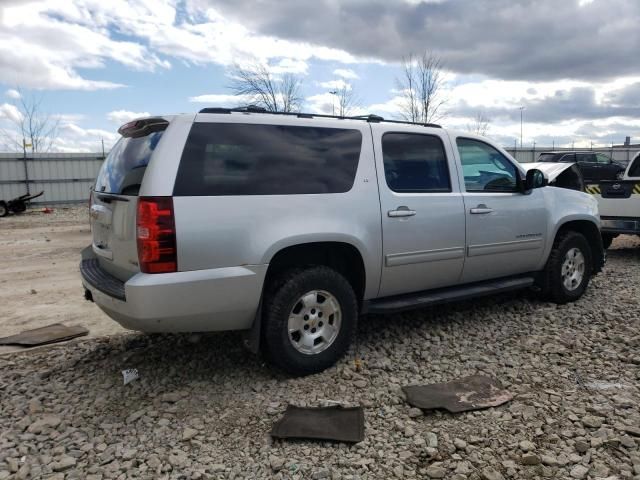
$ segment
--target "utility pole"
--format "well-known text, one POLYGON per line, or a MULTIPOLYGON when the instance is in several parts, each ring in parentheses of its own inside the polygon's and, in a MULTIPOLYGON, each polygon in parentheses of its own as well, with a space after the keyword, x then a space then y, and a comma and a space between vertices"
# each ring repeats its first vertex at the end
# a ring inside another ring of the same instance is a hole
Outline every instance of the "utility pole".
MULTIPOLYGON (((30 192, 28 170, 26 151, 27 143, 23 136, 23 143, 22 141, 23 149, 23 153, 24 171, 25 179, 26 193, 30 195, 30 192)), ((33 148, 32 143, 28 145, 33 148)))
POLYGON ((552 150, 555 150, 555 139, 553 139, 552 142, 552 150))
POLYGON ((520 112, 520 147, 522 150, 523 146, 523 111, 525 108, 526 107, 522 106, 520 108, 519 106, 520 112))
POLYGON ((104 161, 105 157, 104 142, 104 141, 103 137, 102 139, 101 137, 102 154, 102 158, 104 161))

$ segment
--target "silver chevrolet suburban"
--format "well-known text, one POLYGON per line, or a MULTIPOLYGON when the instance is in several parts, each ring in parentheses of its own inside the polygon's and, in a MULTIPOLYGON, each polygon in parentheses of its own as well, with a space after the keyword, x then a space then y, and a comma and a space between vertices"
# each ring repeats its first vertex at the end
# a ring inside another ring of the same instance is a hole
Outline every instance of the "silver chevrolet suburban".
POLYGON ((205 108, 196 114, 144 118, 125 124, 118 130, 122 137, 112 149, 98 175, 89 203, 93 244, 84 250, 80 269, 86 297, 126 328, 146 332, 175 332, 247 330, 247 344, 277 366, 294 374, 308 374, 328 368, 347 351, 359 316, 368 313, 380 314, 530 287, 559 304, 579 299, 592 276, 603 268, 604 258, 596 199, 582 192, 548 186, 543 171, 525 170, 499 146, 477 135, 447 131, 437 125, 387 121, 377 116, 342 118, 311 114, 271 114, 249 106, 242 109, 205 108))

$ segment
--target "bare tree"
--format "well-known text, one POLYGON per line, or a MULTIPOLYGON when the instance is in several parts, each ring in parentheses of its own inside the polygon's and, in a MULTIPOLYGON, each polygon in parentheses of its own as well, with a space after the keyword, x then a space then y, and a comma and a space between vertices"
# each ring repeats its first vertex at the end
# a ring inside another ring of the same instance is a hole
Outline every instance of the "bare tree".
POLYGON ((403 119, 414 122, 429 123, 439 120, 445 115, 442 109, 447 100, 444 89, 445 85, 445 79, 442 60, 431 52, 427 51, 418 56, 411 54, 402 58, 402 75, 396 79, 396 84, 403 98, 400 114, 403 119))
POLYGON ((330 93, 336 97, 338 107, 337 112, 333 112, 342 117, 348 116, 354 113, 354 111, 361 107, 361 100, 351 84, 343 83, 341 87, 331 92, 330 93))
POLYGON ((30 144, 31 153, 44 152, 49 152, 56 139, 59 125, 59 118, 54 117, 44 111, 42 107, 43 97, 40 95, 31 94, 27 95, 18 87, 19 96, 14 103, 16 110, 16 115, 9 117, 9 121, 13 124, 12 130, 2 129, 0 132, 4 139, 6 144, 12 146, 17 150, 21 150, 30 144))
POLYGON ((476 113, 473 122, 467 125, 467 131, 483 136, 487 135, 491 121, 489 117, 486 116, 484 112, 480 111, 476 113))
POLYGON ((262 64, 257 64, 246 67, 242 67, 236 64, 232 72, 232 82, 229 87, 236 96, 248 98, 249 103, 262 107, 271 112, 292 112, 299 111, 302 104, 301 87, 301 79, 293 74, 287 73, 280 76, 276 76, 270 72, 267 66, 262 64))

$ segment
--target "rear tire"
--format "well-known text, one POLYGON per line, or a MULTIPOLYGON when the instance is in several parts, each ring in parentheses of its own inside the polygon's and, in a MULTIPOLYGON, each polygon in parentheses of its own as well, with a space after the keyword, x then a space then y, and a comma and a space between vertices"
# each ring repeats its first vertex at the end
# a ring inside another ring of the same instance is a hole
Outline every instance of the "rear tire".
POLYGON ((265 297, 263 327, 263 346, 266 359, 272 364, 293 375, 307 375, 322 371, 336 363, 346 353, 356 329, 358 310, 356 295, 350 283, 339 273, 325 266, 314 266, 303 269, 293 269, 285 272, 268 285, 265 297))
POLYGON ((602 236, 603 248, 606 250, 610 247, 613 241, 618 235, 616 234, 611 234, 603 233, 602 236))
POLYGON ((562 304, 578 300, 583 294, 587 287, 593 271, 593 255, 588 242, 582 234, 574 231, 565 231, 557 235, 551 252, 544 270, 543 291, 546 297, 555 303, 562 304))

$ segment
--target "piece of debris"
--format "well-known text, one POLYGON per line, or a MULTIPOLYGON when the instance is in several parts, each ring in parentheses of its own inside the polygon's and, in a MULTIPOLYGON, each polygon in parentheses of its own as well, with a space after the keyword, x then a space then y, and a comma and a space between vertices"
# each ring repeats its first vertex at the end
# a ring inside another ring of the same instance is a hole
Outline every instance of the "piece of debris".
POLYGON ((139 377, 139 373, 137 369, 133 368, 134 369, 127 369, 122 371, 123 378, 124 382, 124 385, 126 385, 132 381, 138 379, 139 377))
POLYGON ((16 335, 0 338, 0 345, 16 345, 26 347, 32 347, 60 342, 86 335, 90 332, 86 328, 79 326, 72 326, 68 327, 62 324, 53 324, 48 326, 22 332, 16 335))
POLYGON ((445 409, 453 413, 482 409, 501 405, 511 400, 513 396, 505 390, 497 379, 480 375, 474 375, 450 382, 418 386, 407 386, 402 388, 407 398, 408 403, 415 407, 423 409, 445 409))
POLYGON ((306 408, 289 405, 282 418, 275 423, 271 432, 271 437, 284 439, 291 438, 298 438, 322 440, 330 440, 351 443, 361 442, 364 438, 364 412, 362 407, 350 407, 334 406, 314 408, 306 408))

